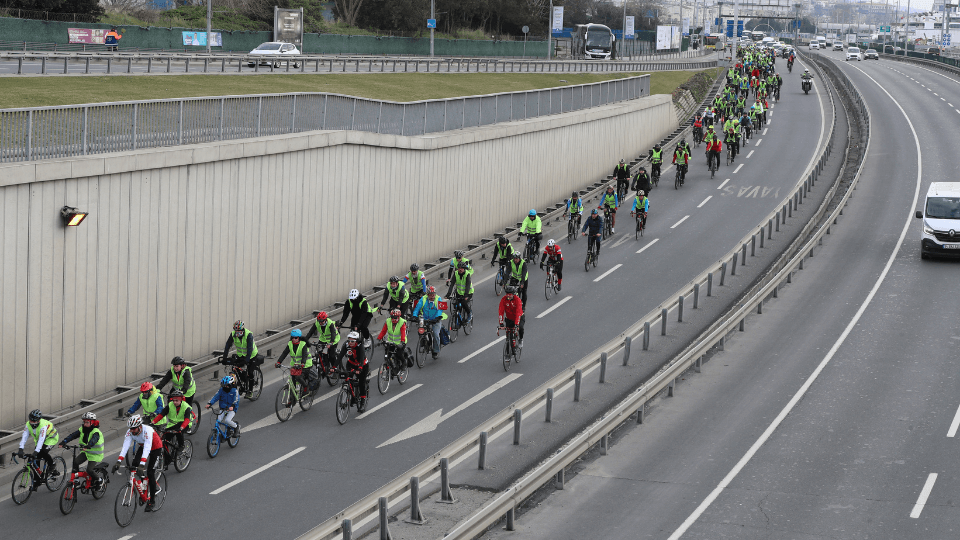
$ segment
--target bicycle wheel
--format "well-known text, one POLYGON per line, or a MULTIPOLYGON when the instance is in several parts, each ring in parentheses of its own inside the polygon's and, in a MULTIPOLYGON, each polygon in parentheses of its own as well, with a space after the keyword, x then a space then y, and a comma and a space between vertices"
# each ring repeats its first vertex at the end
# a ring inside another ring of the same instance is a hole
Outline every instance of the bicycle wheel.
POLYGON ((76 489, 73 482, 68 482, 66 486, 63 489, 62 494, 59 500, 59 507, 62 514, 67 515, 72 511, 76 503, 76 489))
POLYGON ((568 244, 572 244, 573 240, 575 236, 575 229, 572 218, 571 220, 568 220, 567 235, 568 244))
POLYGON ((553 295, 554 291, 554 287, 552 282, 554 274, 552 272, 548 272, 545 282, 545 296, 547 300, 550 300, 553 295))
POLYGON ((513 359, 514 363, 519 364, 520 362, 520 357, 522 353, 522 348, 520 347, 514 347, 513 350, 513 359))
POLYGON ((424 367, 426 356, 432 352, 432 346, 426 336, 421 336, 418 341, 418 344, 416 352, 416 363, 419 369, 424 367))
POLYGON ((449 338, 451 343, 456 342, 458 338, 459 327, 457 325, 459 322, 459 310, 456 310, 453 314, 453 316, 449 318, 448 323, 448 328, 449 338))
POLYGON ((250 373, 251 381, 251 390, 249 400, 251 401, 255 401, 260 397, 263 387, 263 375, 261 370, 259 367, 255 367, 250 373))
POLYGON ((315 396, 315 391, 311 390, 305 390, 301 384, 301 397, 299 401, 299 405, 302 411, 306 411, 310 409, 313 403, 315 396))
POLYGON ((593 267, 596 267, 598 263, 599 255, 599 247, 595 248, 594 253, 592 257, 592 263, 593 267))
POLYGON ((234 428, 233 433, 227 440, 228 445, 230 448, 234 448, 238 445, 241 435, 241 426, 239 422, 234 422, 238 425, 234 428))
POLYGON ((48 472, 45 484, 49 491, 54 492, 59 490, 63 485, 67 475, 65 474, 66 468, 66 464, 64 458, 61 456, 52 457, 53 463, 53 469, 48 472))
POLYGON ((201 408, 198 406, 191 406, 191 414, 192 422, 185 431, 185 435, 193 435, 198 431, 201 418, 201 408))
POLYGON ((207 439, 207 448, 206 448, 209 458, 215 458, 219 452, 220 446, 220 439, 218 429, 214 428, 211 432, 207 439))
POLYGON ((636 221, 636 224, 635 237, 638 241, 641 235, 642 237, 641 221, 640 217, 638 216, 635 221, 636 221))
POLYGON ((351 397, 349 391, 345 388, 342 387, 336 402, 336 415, 338 423, 342 425, 345 424, 349 417, 351 405, 351 397))
POLYGON ((153 512, 159 511, 162 507, 165 501, 167 489, 166 477, 161 471, 157 476, 156 481, 157 487, 157 491, 154 495, 154 507, 153 512))
POLYGON ((500 270, 498 270, 497 274, 494 280, 495 294, 499 297, 502 293, 504 288, 504 284, 502 275, 500 270))
POLYGON ((128 481, 118 493, 116 499, 114 512, 116 521, 120 527, 127 527, 133 520, 137 510, 139 494, 134 488, 131 482, 128 481))
POLYGON ((91 489, 92 496, 97 500, 103 498, 107 490, 108 478, 108 474, 105 468, 94 468, 94 479, 99 481, 100 489, 91 489))
POLYGON ((681 174, 679 168, 678 168, 676 173, 675 176, 675 189, 679 189, 679 188, 681 181, 681 174))
POLYGON ((16 476, 11 486, 11 496, 16 505, 23 505, 30 497, 32 493, 30 489, 32 482, 32 476, 29 467, 24 467, 16 476))
POLYGON ((406 366, 402 366, 400 370, 397 372, 396 377, 400 385, 403 385, 406 381, 408 377, 409 372, 406 366))
POLYGON ((510 339, 509 333, 505 341, 503 352, 503 367, 505 371, 509 371, 510 367, 510 362, 512 358, 512 354, 510 351, 510 339))
POLYGON ((377 383, 378 389, 381 395, 386 394, 389 388, 391 377, 390 368, 388 362, 390 361, 386 359, 379 369, 377 379, 377 383))
POLYGON ((473 327, 473 321, 472 316, 468 319, 465 308, 461 313, 461 320, 466 321, 461 325, 465 335, 470 335, 472 331, 473 327))
POLYGON ((283 385, 278 391, 275 401, 275 409, 278 419, 282 422, 287 421, 292 415, 293 407, 294 403, 291 389, 290 389, 289 383, 283 385))
POLYGON ((193 450, 192 442, 188 439, 184 439, 184 445, 177 454, 174 463, 175 470, 179 473, 184 472, 189 466, 192 460, 193 450))
POLYGON ((584 266, 585 272, 589 272, 591 260, 591 254, 588 249, 588 253, 585 259, 584 266))

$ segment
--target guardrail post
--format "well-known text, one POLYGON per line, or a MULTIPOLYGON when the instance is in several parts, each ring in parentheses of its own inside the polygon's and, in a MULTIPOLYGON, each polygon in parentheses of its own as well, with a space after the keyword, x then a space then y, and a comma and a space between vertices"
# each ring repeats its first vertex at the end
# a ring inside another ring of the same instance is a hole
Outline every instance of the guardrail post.
POLYGON ((726 272, 727 274, 727 263, 723 262, 721 266, 721 270, 720 281, 719 286, 724 286, 725 278, 726 272))
POLYGON ((632 341, 632 339, 630 336, 626 336, 624 341, 623 362, 623 366, 629 365, 630 350, 632 341))
POLYGON ((693 290, 693 309, 698 309, 699 298, 700 290, 700 283, 695 283, 693 290))
POLYGON ((448 458, 441 458, 440 461, 441 483, 441 498, 438 502, 450 504, 457 502, 453 497, 450 487, 449 478, 449 465, 448 458))
POLYGON ((342 540, 352 540, 352 519, 344 519, 342 522, 342 540))
POLYGON ((478 451, 478 470, 485 470, 485 458, 488 435, 487 431, 482 431, 479 436, 478 451))
POLYGON ((765 235, 763 229, 763 227, 761 227, 759 233, 759 240, 760 238, 759 247, 762 249, 764 246, 764 239, 765 235))
POLYGON ((731 276, 735 276, 736 275, 738 256, 735 254, 732 259, 731 264, 731 276))
POLYGON ((674 397, 675 393, 676 377, 669 382, 667 390, 667 396, 670 397, 674 397))
POLYGON ((23 72, 23 58, 18 58, 18 67, 17 74, 22 74, 23 72))
POLYGON ((697 373, 701 373, 702 371, 702 365, 703 355, 699 356, 698 357, 695 363, 695 368, 697 373))
POLYGON ((552 414, 554 391, 553 387, 546 390, 545 407, 545 422, 549 423, 552 422, 552 414))
POLYGON ((757 312, 758 314, 762 314, 763 299, 761 297, 761 299, 758 303, 758 308, 757 312))
POLYGON ((773 219, 769 219, 767 227, 768 231, 767 237, 768 239, 772 239, 773 225, 773 219))
POLYGON ((745 331, 745 318, 744 318, 740 320, 739 325, 739 331, 741 332, 745 331))
POLYGON ((793 206, 792 202, 788 200, 787 207, 787 217, 791 217, 792 219, 793 206))
POLYGON ((600 371, 599 384, 605 384, 605 379, 607 360, 607 352, 602 352, 600 358, 600 371))
POLYGON ((555 488, 558 490, 564 490, 564 469, 561 468, 556 474, 555 483, 555 488))
POLYGON ((386 497, 379 497, 378 501, 380 540, 392 540, 389 530, 388 525, 389 518, 388 514, 387 499, 386 497))
POLYGON ((780 225, 781 213, 779 210, 776 215, 775 222, 776 222, 775 229, 776 227, 776 232, 780 232, 780 225))
POLYGON ((779 283, 777 283, 774 288, 773 291, 773 298, 778 298, 779 283))
POLYGON ((121 407, 121 408, 118 409, 116 419, 123 419, 124 417, 124 415, 125 409, 121 407))
POLYGON ((713 274, 713 272, 709 272, 707 276, 707 290, 706 294, 708 298, 709 297, 712 296, 713 274))
POLYGON ((519 445, 521 440, 522 409, 517 408, 514 412, 514 436, 513 445, 519 445))
MULTIPOLYGON (((41 60, 41 74, 46 74, 46 57, 42 57, 41 60)), ((108 68, 108 72, 109 74, 109 70, 108 68)))
POLYGON ((132 59, 130 58, 128 58, 127 67, 127 72, 128 74, 132 72, 132 59))
POLYGON ((668 310, 665 308, 661 308, 661 336, 666 335, 667 327, 667 320, 668 310))
POLYGON ((599 449, 601 455, 607 455, 609 448, 609 434, 604 434, 601 438, 600 442, 599 449))
POLYGON ((683 322, 683 317, 684 299, 685 299, 684 295, 680 295, 678 299, 678 322, 683 322))
POLYGON ((169 58, 167 58, 166 67, 166 72, 169 73, 171 72, 171 59, 169 58))
POLYGON ((754 235, 751 235, 751 244, 750 253, 751 257, 755 256, 756 244, 756 234, 752 234, 754 235))
POLYGON ((575 371, 574 380, 575 384, 574 391, 574 402, 580 402, 580 395, 582 379, 582 372, 579 368, 575 371))
POLYGON ((423 516, 419 503, 419 477, 415 476, 410 478, 410 493, 411 509, 410 518, 404 521, 407 523, 419 525, 425 524, 427 520, 423 516))
POLYGON ((515 508, 511 507, 506 514, 506 523, 505 530, 510 531, 515 531, 515 508))
POLYGON ((209 380, 210 381, 219 381, 219 370, 214 370, 212 376, 209 380))
POLYGON ((643 424, 644 422, 645 404, 644 402, 643 404, 641 404, 637 411, 637 424, 643 424))
POLYGON ((645 321, 644 326, 643 335, 642 350, 649 350, 650 334, 650 323, 645 321))
POLYGON ((64 58, 64 64, 63 73, 66 74, 68 73, 68 59, 66 58, 64 58))

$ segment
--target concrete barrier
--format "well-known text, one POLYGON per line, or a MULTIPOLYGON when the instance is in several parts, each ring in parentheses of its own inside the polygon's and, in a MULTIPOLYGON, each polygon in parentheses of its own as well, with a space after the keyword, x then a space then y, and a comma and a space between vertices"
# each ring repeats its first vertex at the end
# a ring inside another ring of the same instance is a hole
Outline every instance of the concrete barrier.
POLYGON ((520 221, 529 209, 555 203, 593 179, 605 176, 620 158, 637 155, 677 127, 671 96, 658 95, 613 105, 530 120, 418 137, 342 131, 325 131, 0 166, 0 299, 5 307, 0 326, 0 426, 17 425, 32 408, 55 411, 166 369, 172 356, 196 358, 222 346, 235 319, 242 319, 257 334, 310 315, 313 309, 344 300, 349 288, 369 289, 416 262, 429 262, 520 221), (81 227, 63 228, 58 210, 66 204, 91 213, 81 227))

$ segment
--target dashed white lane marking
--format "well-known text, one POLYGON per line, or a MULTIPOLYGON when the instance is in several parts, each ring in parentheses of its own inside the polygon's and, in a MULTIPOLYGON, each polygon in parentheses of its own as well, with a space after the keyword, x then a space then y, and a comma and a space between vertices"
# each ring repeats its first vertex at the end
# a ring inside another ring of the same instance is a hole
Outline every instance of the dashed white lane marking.
POLYGON ((717 187, 718 190, 723 188, 730 180, 731 179, 727 178, 717 187))
POLYGON ((263 466, 229 483, 218 489, 211 492, 210 495, 217 495, 238 484, 286 460, 303 451, 307 447, 299 447, 299 448, 275 460, 270 462, 263 466))
POLYGON ((472 353, 458 362, 462 364, 474 357, 505 339, 505 336, 500 336, 496 340, 485 346, 472 353))
POLYGON ((951 438, 955 436, 957 432, 960 427, 960 407, 958 410, 950 426, 948 431, 947 436, 951 438))
POLYGON ((940 95, 937 93, 935 91, 933 95, 938 96, 940 95))
POLYGON ((937 473, 930 473, 921 491, 917 501, 910 514, 910 517, 915 519, 920 517, 921 513, 932 490, 938 475, 937 473))
POLYGON ((542 318, 561 306, 563 304, 570 300, 573 296, 568 296, 563 299, 556 303, 556 304, 549 308, 535 318, 542 318))
POLYGON ((618 264, 612 268, 595 279, 593 280, 594 282, 598 282, 612 273, 622 266, 622 264, 618 264))
POLYGON ((761 138, 756 141, 755 146, 759 146, 763 139, 761 138))
POLYGON ((697 207, 697 208, 701 208, 702 207, 713 197, 711 196, 709 196, 701 202, 697 207))
POLYGON ((765 136, 767 133, 768 128, 764 128, 762 135, 765 136))
POLYGON ((741 163, 733 172, 733 174, 734 174, 738 173, 741 168, 742 168, 744 164, 741 163))
POLYGON ((635 253, 637 253, 637 254, 641 253, 645 250, 650 247, 657 242, 658 242, 659 239, 654 239, 635 253))
POLYGON ((669 228, 673 229, 680 225, 681 224, 691 216, 689 215, 687 215, 685 216, 669 228))
POLYGON ((752 156, 755 151, 756 150, 751 150, 746 157, 748 159, 752 156))

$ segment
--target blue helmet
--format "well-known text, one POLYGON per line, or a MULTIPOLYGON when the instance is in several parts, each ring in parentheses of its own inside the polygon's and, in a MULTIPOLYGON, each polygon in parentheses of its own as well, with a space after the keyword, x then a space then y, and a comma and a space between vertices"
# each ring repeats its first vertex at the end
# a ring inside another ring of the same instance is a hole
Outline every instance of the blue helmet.
POLYGON ((536 217, 537 213, 538 212, 534 209, 531 209, 529 212, 529 216, 532 217, 536 217))
POLYGON ((302 333, 300 329, 294 328, 291 332, 291 338, 298 338, 302 337, 302 333))
POLYGON ((224 377, 220 380, 220 382, 221 386, 225 387, 229 387, 233 385, 235 381, 233 375, 228 375, 224 377))

